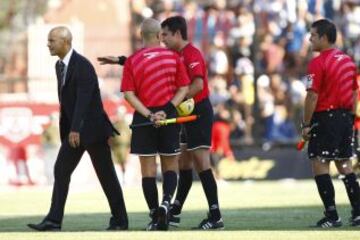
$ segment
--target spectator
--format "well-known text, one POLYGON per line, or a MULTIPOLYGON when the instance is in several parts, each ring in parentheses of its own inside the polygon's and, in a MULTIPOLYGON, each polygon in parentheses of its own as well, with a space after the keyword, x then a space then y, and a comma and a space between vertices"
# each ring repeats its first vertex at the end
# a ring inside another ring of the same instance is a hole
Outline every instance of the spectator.
POLYGON ((55 162, 58 150, 60 146, 60 139, 58 123, 58 116, 55 115, 57 114, 54 114, 50 115, 49 120, 50 124, 46 127, 43 133, 42 132, 41 140, 44 156, 44 168, 45 174, 47 181, 48 184, 53 184, 54 179, 53 174, 53 169, 55 162))
POLYGON ((223 104, 219 104, 218 112, 215 116, 212 132, 211 144, 210 155, 211 166, 215 177, 218 181, 222 179, 218 168, 219 162, 225 160, 229 160, 233 161, 235 160, 233 152, 230 145, 231 121, 231 116, 230 110, 223 104))
POLYGON ((129 154, 130 148, 130 144, 131 132, 127 122, 126 121, 125 117, 124 117, 126 113, 126 107, 122 106, 118 108, 117 113, 116 120, 113 124, 116 129, 121 133, 119 136, 115 137, 113 141, 112 142, 112 146, 113 157, 115 164, 115 166, 120 167, 121 172, 122 174, 120 179, 121 179, 123 184, 125 184, 125 179, 126 167, 127 159, 129 154))
POLYGON ((24 145, 18 144, 16 145, 15 145, 10 148, 9 157, 10 161, 14 164, 16 172, 16 179, 14 180, 10 180, 10 184, 18 186, 25 185, 33 185, 34 183, 31 179, 30 173, 29 170, 27 163, 28 157, 27 158, 26 146, 24 145))
MULTIPOLYGON (((293 119, 298 119, 303 102, 298 99, 303 98, 302 93, 293 88, 304 89, 304 85, 300 80, 306 73, 306 66, 310 58, 310 49, 308 43, 307 27, 316 19, 325 16, 333 19, 339 27, 339 35, 342 35, 343 43, 339 37, 338 46, 342 47, 359 65, 360 61, 359 19, 360 5, 359 1, 346 0, 342 1, 324 0, 279 0, 203 1, 199 2, 180 0, 170 0, 160 4, 155 4, 161 1, 151 1, 150 7, 160 18, 179 13, 187 19, 189 40, 194 42, 203 52, 209 68, 209 82, 212 89, 210 98, 214 107, 226 101, 233 105, 231 111, 237 111, 231 116, 243 116, 245 123, 245 136, 240 137, 238 133, 231 135, 252 140, 247 142, 260 143, 264 141, 268 141, 270 132, 274 130, 274 123, 275 105, 282 105, 277 110, 286 114, 286 123, 290 126, 298 123, 293 119), (273 73, 282 76, 279 80, 280 89, 275 90, 257 84, 255 80, 260 76, 272 78, 273 73), (252 129, 260 129, 264 121, 266 125, 265 130, 261 135, 254 133, 252 129), (239 73, 239 65, 246 71, 253 69, 249 75, 243 76, 239 73), (258 108, 261 112, 260 116, 255 116, 253 108, 258 108), (280 110, 286 100, 285 110, 280 110), (282 94, 283 101, 279 104, 279 98, 282 94), (254 95, 255 89, 259 94, 254 95)), ((285 128, 279 128, 277 136, 287 135, 285 128)), ((139 11, 137 7, 134 16, 139 20, 139 11)), ((146 1, 139 1, 145 5, 146 1)))

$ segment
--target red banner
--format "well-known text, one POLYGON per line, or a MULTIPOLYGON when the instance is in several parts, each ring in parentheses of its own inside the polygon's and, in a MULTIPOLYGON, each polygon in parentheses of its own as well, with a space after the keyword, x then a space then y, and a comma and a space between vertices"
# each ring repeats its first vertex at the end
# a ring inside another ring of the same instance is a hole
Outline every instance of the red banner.
MULTIPOLYGON (((31 103, 22 102, 20 103, 0 103, 0 144, 10 147, 17 145, 40 144, 40 137, 44 129, 50 122, 50 116, 53 114, 58 115, 59 111, 59 104, 31 103)), ((111 118, 116 115, 119 106, 125 106, 128 111, 131 111, 128 105, 123 101, 116 102, 107 100, 109 101, 104 101, 104 108, 111 118)))

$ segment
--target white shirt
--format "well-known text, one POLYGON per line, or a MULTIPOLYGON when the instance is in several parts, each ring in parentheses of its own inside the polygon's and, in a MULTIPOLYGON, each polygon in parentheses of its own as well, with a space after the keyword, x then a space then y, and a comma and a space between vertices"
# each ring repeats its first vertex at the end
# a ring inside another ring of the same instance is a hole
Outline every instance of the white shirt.
POLYGON ((64 79, 62 79, 62 85, 66 84, 65 83, 66 76, 69 63, 71 56, 73 52, 73 48, 71 48, 62 60, 60 59, 58 60, 63 62, 65 66, 64 71, 64 79))

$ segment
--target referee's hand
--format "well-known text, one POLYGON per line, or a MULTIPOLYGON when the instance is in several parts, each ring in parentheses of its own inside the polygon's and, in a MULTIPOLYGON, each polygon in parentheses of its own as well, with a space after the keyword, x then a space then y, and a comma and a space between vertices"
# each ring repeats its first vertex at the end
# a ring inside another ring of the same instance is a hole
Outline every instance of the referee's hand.
POLYGON ((155 127, 159 127, 161 126, 160 123, 161 120, 165 120, 167 115, 166 114, 162 109, 161 111, 159 111, 155 113, 154 114, 152 119, 150 120, 154 122, 155 127))
POLYGON ((115 56, 106 56, 102 57, 98 57, 97 59, 101 65, 112 64, 119 64, 119 58, 115 56))
POLYGON ((302 134, 302 138, 306 141, 307 141, 309 140, 311 136, 310 131, 311 131, 311 127, 310 126, 308 127, 303 128, 301 134, 302 134))

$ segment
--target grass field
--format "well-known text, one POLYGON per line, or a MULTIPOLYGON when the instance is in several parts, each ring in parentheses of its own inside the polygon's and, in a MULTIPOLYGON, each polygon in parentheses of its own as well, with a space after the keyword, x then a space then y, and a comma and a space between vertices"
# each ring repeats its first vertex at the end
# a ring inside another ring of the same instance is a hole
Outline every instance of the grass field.
POLYGON ((124 192, 129 214, 130 230, 126 232, 108 232, 103 230, 107 227, 109 215, 108 207, 104 196, 98 185, 92 188, 71 188, 67 203, 62 232, 52 233, 44 233, 34 232, 27 228, 26 224, 30 222, 38 223, 48 211, 51 192, 51 188, 0 188, 0 240, 25 239, 38 240, 87 239, 91 240, 114 239, 142 239, 151 240, 180 239, 184 240, 213 239, 300 239, 333 240, 346 239, 360 239, 360 228, 351 227, 347 225, 350 210, 342 182, 336 180, 335 184, 338 209, 345 226, 335 230, 324 230, 307 227, 318 220, 322 215, 322 209, 315 185, 312 181, 288 181, 240 182, 233 182, 219 185, 219 193, 226 229, 222 231, 194 231, 189 229, 198 224, 206 214, 206 201, 200 185, 194 184, 184 208, 180 227, 172 229, 168 232, 146 232, 142 230, 149 221, 146 205, 142 195, 142 188, 132 187, 125 187, 124 192))

